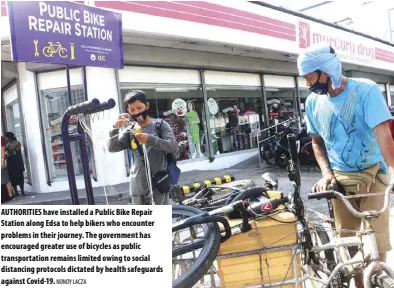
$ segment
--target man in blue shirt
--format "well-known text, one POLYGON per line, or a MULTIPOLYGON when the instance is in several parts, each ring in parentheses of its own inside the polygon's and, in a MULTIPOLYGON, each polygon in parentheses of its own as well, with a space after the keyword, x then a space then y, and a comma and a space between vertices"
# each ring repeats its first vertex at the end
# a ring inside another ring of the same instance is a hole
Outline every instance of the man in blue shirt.
MULTIPOLYGON (((348 78, 342 75, 341 62, 332 47, 319 45, 311 47, 299 56, 298 61, 299 74, 305 78, 312 94, 306 99, 306 120, 308 131, 312 136, 313 149, 323 177, 312 189, 316 192, 327 190, 329 184, 340 183, 348 194, 384 192, 388 183, 386 173, 390 173, 392 183, 394 179, 394 142, 391 136, 388 122, 391 118, 387 105, 377 84, 370 80, 348 78)), ((380 260, 385 262, 386 252, 391 250, 389 231, 389 211, 373 221, 375 229, 380 260)), ((333 200, 337 229, 359 230, 361 221, 355 217, 347 210, 342 201, 333 200)), ((384 200, 383 196, 359 198, 352 203, 360 211, 373 210, 380 210, 383 206, 384 200)), ((363 287, 362 278, 358 277, 356 281, 356 287, 363 287)))

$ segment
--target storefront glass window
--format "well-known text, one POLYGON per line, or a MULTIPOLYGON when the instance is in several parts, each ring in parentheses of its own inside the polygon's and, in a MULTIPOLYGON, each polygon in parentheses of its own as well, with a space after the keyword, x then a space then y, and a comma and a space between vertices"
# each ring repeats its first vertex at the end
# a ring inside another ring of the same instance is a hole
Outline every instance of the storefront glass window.
POLYGON ((289 119, 297 119, 298 114, 297 111, 296 96, 295 89, 283 88, 277 88, 267 87, 266 89, 269 125, 274 125, 289 119))
MULTIPOLYGON (((200 87, 175 87, 158 85, 147 87, 133 87, 129 89, 122 89, 122 100, 129 90, 143 90, 145 93, 150 104, 149 115, 150 117, 163 119, 170 124, 173 130, 180 149, 178 160, 184 160, 205 157, 209 156, 208 144, 206 130, 204 112, 204 104, 202 91, 200 87)), ((124 106, 122 111, 126 111, 124 106)))
POLYGON ((18 141, 21 143, 21 148, 22 156, 25 166, 24 177, 26 181, 28 179, 27 172, 28 166, 27 168, 24 150, 24 144, 22 132, 22 126, 19 107, 19 103, 20 102, 16 101, 6 106, 7 127, 7 131, 5 132, 13 132, 18 141))
MULTIPOLYGON (((63 143, 61 135, 61 122, 64 113, 69 106, 84 102, 84 93, 83 88, 75 88, 77 87, 71 89, 71 96, 72 102, 70 105, 67 89, 63 89, 47 91, 42 91, 41 93, 43 101, 43 117, 48 160, 52 177, 54 178, 67 176, 66 164, 63 143)), ((73 162, 75 175, 83 175, 82 162, 80 154, 80 147, 78 142, 72 141, 71 143, 71 147, 73 158, 73 162)), ((75 133, 77 128, 77 120, 75 116, 70 119, 69 132, 71 133, 75 133)), ((92 172, 91 149, 87 142, 90 167, 90 172, 92 172)))
MULTIPOLYGON (((295 78, 290 76, 268 75, 264 75, 264 82, 268 113, 268 125, 271 126, 275 125, 287 120, 292 119, 298 120, 299 117, 298 112, 297 95, 296 91, 295 78)), ((278 128, 283 128, 283 126, 274 127, 276 132, 278 128)))
POLYGON ((260 129, 262 115, 262 96, 260 87, 207 87, 209 117, 214 151, 213 152, 217 154, 243 150, 257 147, 256 138, 257 134, 260 129))
POLYGON ((312 93, 309 90, 305 89, 299 89, 300 103, 301 119, 302 121, 305 117, 305 104, 307 97, 312 93))

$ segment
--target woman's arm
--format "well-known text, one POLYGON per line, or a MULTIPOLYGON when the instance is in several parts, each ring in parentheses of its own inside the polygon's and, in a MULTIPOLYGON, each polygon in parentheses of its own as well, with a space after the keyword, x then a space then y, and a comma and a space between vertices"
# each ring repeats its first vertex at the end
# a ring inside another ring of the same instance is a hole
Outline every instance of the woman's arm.
POLYGON ((6 148, 7 147, 3 146, 1 148, 1 169, 5 168, 5 154, 6 148))
POLYGON ((19 141, 16 141, 16 143, 11 145, 9 145, 8 150, 9 151, 11 152, 15 150, 18 151, 20 151, 21 147, 21 145, 19 141))

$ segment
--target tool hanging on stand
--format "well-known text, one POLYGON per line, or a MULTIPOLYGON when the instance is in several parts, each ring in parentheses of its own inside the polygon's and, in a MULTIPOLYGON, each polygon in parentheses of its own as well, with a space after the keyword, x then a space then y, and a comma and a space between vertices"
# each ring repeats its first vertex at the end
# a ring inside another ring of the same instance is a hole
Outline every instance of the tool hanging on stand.
POLYGON ((67 171, 72 203, 74 205, 80 205, 79 201, 74 170, 73 159, 72 161, 71 141, 79 141, 81 150, 82 167, 84 176, 85 187, 87 195, 88 205, 95 205, 92 185, 90 177, 89 162, 87 150, 85 132, 81 125, 80 121, 87 116, 88 118, 93 114, 109 110, 115 107, 116 103, 114 99, 110 98, 107 102, 100 103, 99 99, 95 99, 88 101, 69 107, 65 112, 62 119, 61 129, 64 148, 65 158, 67 165, 67 171), (69 130, 68 130, 70 118, 73 115, 79 115, 78 120, 77 133, 69 134, 69 130))

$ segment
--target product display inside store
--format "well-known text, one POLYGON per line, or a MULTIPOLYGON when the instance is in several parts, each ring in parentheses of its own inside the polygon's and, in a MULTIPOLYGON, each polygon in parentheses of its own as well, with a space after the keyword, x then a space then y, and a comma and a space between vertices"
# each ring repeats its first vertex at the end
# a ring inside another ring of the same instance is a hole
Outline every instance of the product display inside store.
POLYGON ((257 133, 260 129, 262 116, 261 95, 261 90, 258 88, 247 87, 243 88, 232 87, 210 88, 207 89, 208 100, 212 103, 216 102, 217 108, 214 109, 216 113, 214 114, 210 112, 209 116, 212 138, 216 139, 216 145, 214 145, 214 152, 224 153, 254 148, 257 148, 256 137, 257 133))
MULTIPOLYGON (((43 118, 45 131, 45 135, 48 159, 49 164, 53 178, 60 177, 67 177, 67 171, 63 143, 61 133, 61 123, 63 115, 69 105, 69 100, 67 90, 63 89, 64 90, 41 91, 43 102, 44 116, 43 118)), ((80 156, 80 148, 77 142, 73 141, 71 144, 72 153, 73 157, 74 171, 76 175, 82 175, 82 166, 80 156)), ((84 94, 82 88, 73 88, 71 92, 72 102, 71 106, 80 103, 84 101, 84 94)), ((77 119, 75 115, 70 118, 69 133, 75 133, 77 128, 77 119)), ((89 158, 91 158, 90 147, 88 146, 89 158)), ((90 171, 92 171, 92 166, 91 161, 89 161, 90 171)))

